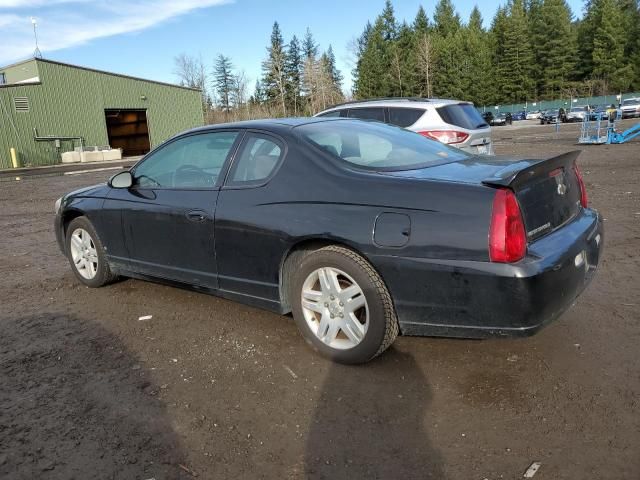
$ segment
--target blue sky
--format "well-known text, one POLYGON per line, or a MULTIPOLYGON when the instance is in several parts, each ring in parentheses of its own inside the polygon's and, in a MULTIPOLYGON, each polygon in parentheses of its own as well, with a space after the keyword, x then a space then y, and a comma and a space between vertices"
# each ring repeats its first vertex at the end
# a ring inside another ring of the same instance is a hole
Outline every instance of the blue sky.
MULTIPOLYGON (((373 21, 383 8, 385 0, 182 0, 178 1, 152 0, 0 0, 0 31, 2 35, 0 46, 0 66, 30 56, 34 49, 33 33, 30 16, 37 18, 40 49, 46 58, 157 80, 175 82, 173 59, 178 54, 200 55, 208 66, 219 52, 231 57, 236 69, 244 70, 252 87, 260 73, 260 63, 264 58, 274 20, 279 22, 286 41, 295 33, 300 39, 308 26, 323 50, 331 44, 336 54, 337 62, 345 77, 345 87, 350 88, 352 66, 348 44, 360 34, 367 20, 373 21)), ((456 7, 465 22, 475 3, 479 4, 487 27, 498 6, 507 0, 453 0, 456 7)), ((431 20, 436 0, 394 0, 393 5, 398 19, 412 21, 421 3, 431 20)), ((575 16, 580 16, 582 9, 582 0, 568 0, 575 16)))

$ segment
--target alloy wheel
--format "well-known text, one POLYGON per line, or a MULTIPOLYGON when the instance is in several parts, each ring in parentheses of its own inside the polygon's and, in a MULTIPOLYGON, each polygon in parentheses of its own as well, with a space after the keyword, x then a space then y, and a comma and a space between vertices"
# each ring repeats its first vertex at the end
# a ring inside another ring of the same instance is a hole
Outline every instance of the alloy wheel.
POLYGON ((74 266, 80 275, 87 280, 91 280, 96 276, 98 268, 98 256, 94 241, 88 232, 82 228, 78 228, 71 234, 70 246, 70 250, 74 266))
POLYGON ((365 296, 361 288, 354 279, 341 270, 331 267, 324 267, 315 270, 308 275, 302 286, 301 303, 304 317, 309 328, 320 341, 333 348, 340 349, 349 349, 359 345, 366 335, 369 324, 369 310, 365 296))

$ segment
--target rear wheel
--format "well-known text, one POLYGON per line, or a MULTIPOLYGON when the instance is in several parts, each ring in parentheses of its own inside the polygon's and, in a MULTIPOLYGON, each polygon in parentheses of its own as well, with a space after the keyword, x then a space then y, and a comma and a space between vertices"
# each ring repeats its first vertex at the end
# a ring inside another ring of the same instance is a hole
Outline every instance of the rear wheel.
POLYGON ((316 350, 325 356, 342 363, 363 363, 380 354, 392 344, 398 334, 398 325, 390 295, 380 276, 364 258, 349 249, 337 246, 329 246, 310 253, 302 259, 296 269, 292 280, 290 296, 295 320, 305 340, 316 350))
POLYGON ((66 230, 66 246, 67 256, 76 277, 80 282, 89 287, 99 287, 111 282, 116 278, 110 270, 104 254, 103 247, 90 221, 85 217, 77 217, 71 221, 66 230))

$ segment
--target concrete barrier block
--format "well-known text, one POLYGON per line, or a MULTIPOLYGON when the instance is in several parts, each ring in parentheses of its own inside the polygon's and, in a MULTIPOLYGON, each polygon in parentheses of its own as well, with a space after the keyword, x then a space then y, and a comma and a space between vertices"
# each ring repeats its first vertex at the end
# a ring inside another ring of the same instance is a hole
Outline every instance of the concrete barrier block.
POLYGON ((96 162, 103 161, 103 153, 99 151, 90 151, 88 152, 83 152, 79 155, 81 155, 81 162, 96 162))
POLYGON ((61 156, 62 158, 62 163, 78 163, 81 161, 80 154, 79 152, 73 151, 69 151, 67 152, 63 152, 61 156))
POLYGON ((102 150, 103 158, 105 161, 114 160, 118 160, 122 159, 122 153, 121 149, 113 149, 109 150, 102 150))

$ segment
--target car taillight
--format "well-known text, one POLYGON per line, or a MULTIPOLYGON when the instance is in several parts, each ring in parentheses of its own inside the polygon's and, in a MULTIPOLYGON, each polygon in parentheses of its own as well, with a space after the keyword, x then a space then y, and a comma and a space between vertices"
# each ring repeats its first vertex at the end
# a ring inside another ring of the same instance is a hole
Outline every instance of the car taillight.
POLYGON ((587 208, 588 204, 588 199, 586 189, 582 175, 577 165, 574 162, 574 171, 579 184, 580 190, 580 202, 583 208, 587 208))
POLYGON ((462 132, 458 131, 440 130, 433 130, 429 131, 423 131, 417 132, 426 137, 434 139, 446 144, 454 144, 464 142, 469 136, 469 134, 462 132))
POLYGON ((526 252, 526 237, 524 225, 519 205, 515 195, 510 189, 498 189, 494 196, 489 236, 489 254, 491 261, 495 262, 508 263, 515 262, 523 258, 526 252))

